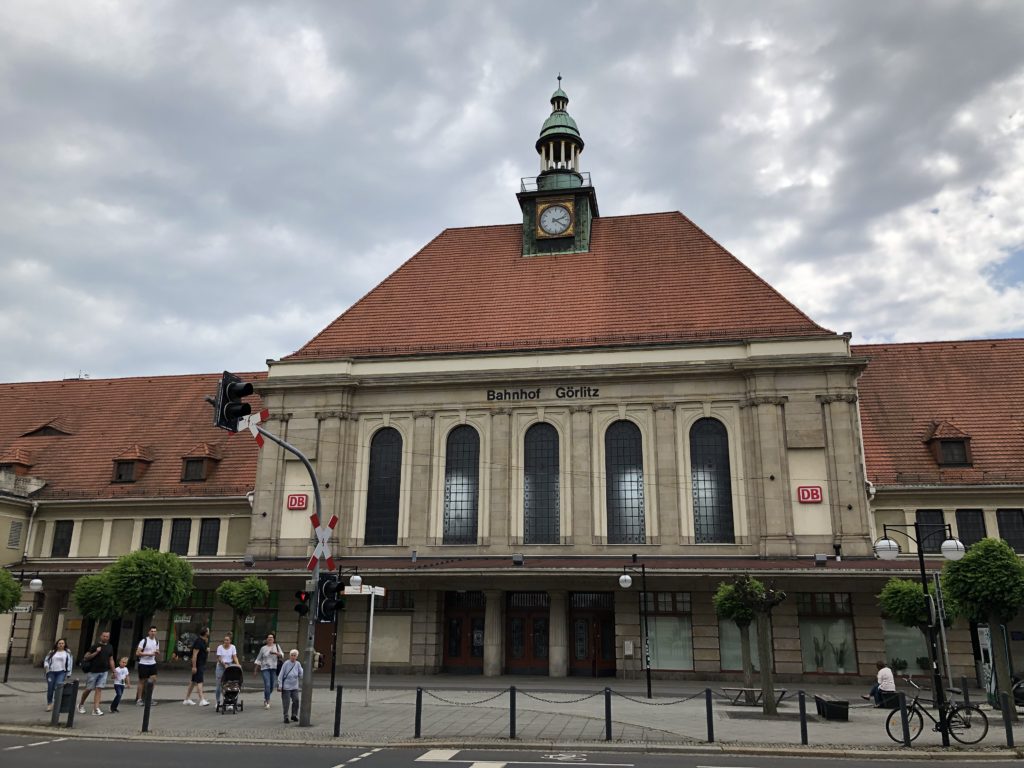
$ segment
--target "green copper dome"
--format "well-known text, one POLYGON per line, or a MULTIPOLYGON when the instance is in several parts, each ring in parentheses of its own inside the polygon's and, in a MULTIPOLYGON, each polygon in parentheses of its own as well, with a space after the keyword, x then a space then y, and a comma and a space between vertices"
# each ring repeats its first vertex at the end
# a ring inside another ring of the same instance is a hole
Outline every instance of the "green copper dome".
POLYGON ((553 102, 557 99, 561 98, 568 102, 568 97, 566 93, 559 87, 553 94, 550 100, 553 102))
POLYGON ((541 139, 551 136, 570 134, 580 139, 580 132, 574 120, 567 112, 558 110, 553 112, 545 121, 541 129, 540 134, 541 139))

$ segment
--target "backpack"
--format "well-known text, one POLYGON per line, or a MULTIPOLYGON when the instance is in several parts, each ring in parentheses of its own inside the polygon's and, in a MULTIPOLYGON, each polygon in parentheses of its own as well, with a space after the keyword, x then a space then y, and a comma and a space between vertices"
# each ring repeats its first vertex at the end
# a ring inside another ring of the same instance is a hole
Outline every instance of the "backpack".
POLYGON ((92 665, 92 659, 85 659, 83 653, 83 658, 79 662, 79 666, 80 670, 84 673, 90 673, 92 665))

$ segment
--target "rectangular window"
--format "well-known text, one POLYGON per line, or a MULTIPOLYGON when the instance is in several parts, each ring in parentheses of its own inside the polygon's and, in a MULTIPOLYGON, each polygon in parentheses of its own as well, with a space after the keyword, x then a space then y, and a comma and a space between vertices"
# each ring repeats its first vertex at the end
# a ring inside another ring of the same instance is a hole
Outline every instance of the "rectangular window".
POLYGON ((114 478, 115 482, 134 482, 134 473, 135 461, 119 461, 115 463, 115 474, 114 478))
POLYGON ((172 553, 184 556, 188 554, 189 543, 191 528, 191 519, 174 519, 172 522, 172 529, 169 549, 172 553))
POLYGON ((690 670, 694 668, 693 658, 692 625, 691 617, 687 615, 654 615, 648 617, 650 632, 651 669, 672 670, 690 670))
POLYGON ((917 674, 923 673, 924 669, 919 663, 918 659, 923 659, 927 662, 927 668, 930 669, 929 652, 925 634, 918 628, 904 626, 885 618, 882 623, 884 627, 885 659, 889 662, 894 674, 904 673, 917 674))
POLYGON ((1000 536, 1018 553, 1024 553, 1024 509, 997 509, 996 516, 1000 536))
POLYGON ((946 539, 944 515, 941 509, 920 509, 915 512, 918 525, 919 547, 925 554, 939 554, 941 550, 941 544, 946 539))
POLYGON ((964 545, 968 547, 986 537, 986 532, 983 511, 979 509, 956 509, 957 535, 964 545))
POLYGON ((967 447, 966 442, 962 440, 940 440, 940 464, 944 466, 966 466, 969 464, 968 460, 967 447))
MULTIPOLYGON (((719 619, 719 635, 721 670, 742 670, 741 630, 734 621, 723 619, 719 619)), ((749 637, 752 665, 755 671, 760 670, 757 647, 757 635, 756 622, 751 622, 747 632, 749 637)))
POLYGON ((852 616, 851 596, 847 593, 797 593, 797 606, 799 615, 816 616, 852 616))
POLYGON ((690 614, 691 610, 690 592, 652 592, 646 592, 647 613, 690 614))
POLYGON ((159 549, 162 536, 162 528, 163 520, 159 519, 147 519, 143 521, 143 528, 141 544, 141 549, 159 549))
POLYGON ((7 547, 9 548, 16 549, 20 547, 23 522, 19 520, 12 520, 10 526, 7 547))
POLYGON ((220 527, 220 518, 204 518, 201 522, 200 534, 198 548, 198 554, 201 556, 216 556, 218 551, 220 527))
POLYGON ((205 480, 205 459, 186 459, 184 463, 183 472, 183 481, 201 481, 205 480))
POLYGON ((51 552, 51 557, 69 557, 72 535, 75 521, 65 520, 55 522, 55 527, 52 547, 51 552))
POLYGON ((375 612, 384 610, 389 611, 410 611, 414 610, 414 591, 408 590, 391 590, 389 589, 384 597, 375 597, 375 603, 374 608, 375 612))

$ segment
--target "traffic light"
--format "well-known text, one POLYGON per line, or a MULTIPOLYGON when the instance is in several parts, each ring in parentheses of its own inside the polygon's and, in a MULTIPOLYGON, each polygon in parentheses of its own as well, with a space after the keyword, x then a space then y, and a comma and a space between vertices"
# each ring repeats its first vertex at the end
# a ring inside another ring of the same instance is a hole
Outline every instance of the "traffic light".
POLYGON ((335 623, 338 609, 342 606, 339 594, 344 590, 337 574, 331 573, 321 573, 318 586, 318 622, 323 623, 335 623))
POLYGON ((299 616, 305 616, 309 613, 310 607, 310 594, 308 591, 300 590, 295 592, 296 603, 293 609, 297 612, 299 616))
POLYGON ((250 404, 242 402, 242 398, 252 395, 254 390, 251 383, 242 381, 238 376, 225 371, 222 376, 214 403, 214 426, 233 432, 238 432, 238 419, 250 414, 252 409, 250 404))

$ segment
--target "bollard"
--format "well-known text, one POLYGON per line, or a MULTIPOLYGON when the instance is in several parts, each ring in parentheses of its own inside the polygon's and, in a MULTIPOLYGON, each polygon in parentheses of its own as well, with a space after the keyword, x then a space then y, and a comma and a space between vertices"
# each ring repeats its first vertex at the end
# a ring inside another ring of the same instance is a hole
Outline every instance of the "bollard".
POLYGON ((1004 724, 1006 735, 1006 741, 1007 747, 1014 748, 1014 741, 1012 715, 1011 705, 1009 695, 1004 692, 1001 696, 1002 711, 1004 724))
POLYGON ((612 715, 611 696, 612 692, 610 688, 606 687, 604 690, 605 704, 605 741, 612 741, 612 715))
POLYGON ((149 730, 149 726, 152 702, 153 686, 153 680, 147 679, 144 688, 143 697, 144 695, 144 709, 142 727, 142 732, 146 734, 149 730))
POLYGON ((908 716, 905 691, 899 691, 898 697, 903 737, 903 744, 906 748, 911 746, 908 716))
POLYGON ((417 686, 416 693, 415 718, 415 727, 414 738, 421 739, 422 704, 422 699, 423 689, 417 686))
POLYGON ((336 699, 334 725, 334 737, 339 737, 341 729, 342 708, 343 686, 339 684, 336 689, 336 699))
POLYGON ((968 687, 968 679, 965 675, 961 679, 961 687, 963 698, 963 704, 970 706, 970 699, 968 687))
POLYGON ((63 690, 65 686, 65 682, 63 682, 56 686, 54 696, 54 703, 51 715, 50 725, 55 727, 59 725, 59 716, 62 708, 63 698, 63 690))
POLYGON ((66 725, 67 728, 73 728, 74 721, 77 708, 79 682, 77 678, 71 682, 71 707, 68 715, 68 719, 66 725))
POLYGON ((509 738, 512 740, 516 739, 516 690, 515 686, 510 686, 509 690, 510 698, 510 710, 509 733, 509 738))
POLYGON ((804 690, 798 690, 799 713, 801 742, 802 745, 808 745, 807 715, 806 710, 806 698, 804 690))
POLYGON ((706 715, 707 737, 707 743, 714 743, 714 730, 713 711, 712 696, 713 694, 711 688, 705 688, 706 715))

